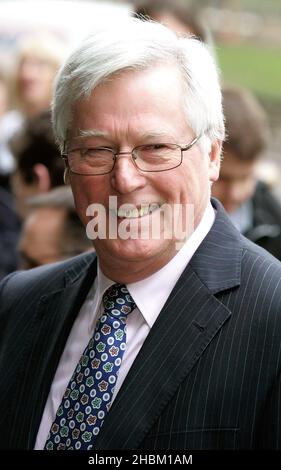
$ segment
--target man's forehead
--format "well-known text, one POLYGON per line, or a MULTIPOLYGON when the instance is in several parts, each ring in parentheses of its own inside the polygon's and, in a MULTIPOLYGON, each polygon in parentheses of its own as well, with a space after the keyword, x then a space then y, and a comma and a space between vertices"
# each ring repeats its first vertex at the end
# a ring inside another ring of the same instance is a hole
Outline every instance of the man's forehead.
MULTIPOLYGON (((135 68, 129 67, 116 71, 109 75, 104 77, 91 89, 89 88, 87 95, 82 95, 74 104, 74 108, 82 103, 87 104, 98 95, 103 92, 106 95, 116 88, 120 90, 123 89, 126 93, 130 83, 137 86, 142 85, 142 93, 154 93, 168 85, 170 94, 176 90, 185 91, 185 83, 181 69, 177 63, 170 63, 158 62, 144 67, 135 68), (172 85, 174 89, 170 89, 172 85)), ((144 100, 141 95, 141 100, 144 100)))
MULTIPOLYGON (((93 129, 78 129, 76 134, 75 137, 80 139, 92 137, 102 137, 110 139, 112 137, 110 132, 100 129, 95 128, 93 129)), ((139 138, 142 139, 153 139, 157 138, 162 139, 172 134, 170 132, 163 130, 163 131, 155 129, 148 129, 150 130, 143 132, 141 129, 139 133, 139 138)))

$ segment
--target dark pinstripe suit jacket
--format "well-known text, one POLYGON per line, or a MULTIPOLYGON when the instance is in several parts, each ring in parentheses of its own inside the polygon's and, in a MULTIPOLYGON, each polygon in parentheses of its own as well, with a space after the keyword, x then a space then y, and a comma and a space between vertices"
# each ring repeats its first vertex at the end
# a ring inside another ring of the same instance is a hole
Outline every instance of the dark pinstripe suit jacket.
MULTIPOLYGON (((281 264, 265 252, 242 237, 231 225, 221 206, 216 203, 218 212, 214 225, 180 278, 139 353, 109 413, 95 445, 96 449, 247 449, 281 448, 281 411, 280 388, 281 344, 281 264)), ((96 264, 93 254, 86 254, 66 262, 12 275, 2 284, 0 319, 0 448, 19 449, 33 448, 45 403, 56 368, 70 330, 96 274, 96 264)))

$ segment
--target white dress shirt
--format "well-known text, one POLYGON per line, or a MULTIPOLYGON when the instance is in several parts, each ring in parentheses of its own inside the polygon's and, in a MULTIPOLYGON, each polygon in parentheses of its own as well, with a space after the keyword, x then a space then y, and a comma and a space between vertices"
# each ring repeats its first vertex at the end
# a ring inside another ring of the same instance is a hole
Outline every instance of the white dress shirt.
MULTIPOLYGON (((126 349, 122 361, 112 401, 113 401, 145 340, 176 283, 193 255, 211 228, 215 219, 215 211, 209 203, 197 228, 173 258, 161 269, 149 277, 136 283, 127 284, 127 288, 137 306, 127 319, 127 332, 126 349)), ((115 282, 104 276, 98 266, 98 274, 74 323, 66 344, 53 380, 40 425, 35 445, 35 449, 39 450, 44 448, 48 433, 54 420, 65 390, 81 356, 93 334, 98 319, 101 313, 101 303, 104 292, 115 282)))

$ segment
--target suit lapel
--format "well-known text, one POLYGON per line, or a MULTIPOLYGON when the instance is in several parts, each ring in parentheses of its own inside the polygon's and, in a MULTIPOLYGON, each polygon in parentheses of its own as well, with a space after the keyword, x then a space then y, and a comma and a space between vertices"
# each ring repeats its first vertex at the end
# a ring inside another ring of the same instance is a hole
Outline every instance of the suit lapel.
POLYGON ((211 295, 189 266, 181 278, 158 318, 134 363, 115 401, 96 443, 95 449, 136 449, 140 443, 174 393, 183 379, 189 372, 231 313, 211 295))
MULTIPOLYGON (((229 222, 221 208, 217 205, 217 217, 213 227, 182 275, 166 303, 128 374, 96 441, 95 449, 133 449, 138 447, 145 436, 184 379, 232 313, 212 294, 239 284, 241 259, 241 244, 238 232, 229 226, 229 222)), ((96 262, 89 256, 83 258, 65 273, 65 285, 41 298, 36 311, 30 338, 34 338, 33 343, 26 348, 29 352, 24 379, 25 383, 30 383, 33 387, 21 387, 20 402, 33 409, 26 411, 25 416, 33 417, 26 423, 22 422, 21 428, 26 430, 26 439, 21 447, 33 448, 40 421, 51 383, 68 336, 74 321, 96 276, 96 262)), ((19 410, 17 420, 21 419, 19 410)))
POLYGON ((186 377, 212 340, 228 319, 232 313, 213 294, 239 285, 242 252, 240 234, 231 226, 220 206, 215 202, 217 213, 216 221, 208 235, 199 248, 174 288, 129 372, 95 443, 95 449, 136 449, 177 390, 182 380, 186 377))
POLYGON ((28 364, 26 366, 26 372, 25 379, 28 384, 28 379, 32 385, 32 389, 28 388, 27 394, 28 400, 24 397, 20 398, 22 403, 33 404, 33 409, 26 413, 27 416, 33 416, 29 424, 28 441, 28 448, 33 448, 36 436, 53 377, 70 331, 77 315, 93 282, 96 275, 96 259, 94 262, 92 256, 83 258, 69 270, 65 272, 65 283, 64 287, 42 297, 38 303, 33 325, 33 330, 30 336, 35 339, 33 345, 27 345, 30 351, 28 364))

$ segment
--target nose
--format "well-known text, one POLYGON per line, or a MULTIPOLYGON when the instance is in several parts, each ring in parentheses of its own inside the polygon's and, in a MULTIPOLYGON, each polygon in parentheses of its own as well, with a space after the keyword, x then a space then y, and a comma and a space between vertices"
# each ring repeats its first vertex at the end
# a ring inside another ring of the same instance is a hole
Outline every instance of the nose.
POLYGON ((33 78, 36 73, 36 65, 35 63, 31 61, 26 59, 21 64, 19 71, 19 76, 21 80, 29 80, 33 78))
POLYGON ((144 187, 146 183, 146 178, 144 174, 137 168, 133 162, 133 158, 130 152, 120 152, 116 157, 115 165, 112 173, 111 182, 112 186, 117 192, 121 194, 125 194, 130 193, 136 190, 144 187))

